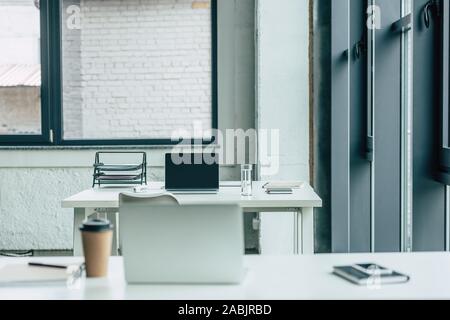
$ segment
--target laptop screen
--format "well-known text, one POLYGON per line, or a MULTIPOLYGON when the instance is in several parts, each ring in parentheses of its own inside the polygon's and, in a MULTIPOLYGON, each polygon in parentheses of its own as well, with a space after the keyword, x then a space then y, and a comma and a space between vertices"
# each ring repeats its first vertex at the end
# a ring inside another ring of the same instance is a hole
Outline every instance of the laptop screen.
POLYGON ((174 190, 213 189, 219 189, 219 166, 217 161, 210 161, 216 157, 216 154, 203 154, 199 153, 193 154, 174 154, 168 153, 165 158, 165 188, 174 190))

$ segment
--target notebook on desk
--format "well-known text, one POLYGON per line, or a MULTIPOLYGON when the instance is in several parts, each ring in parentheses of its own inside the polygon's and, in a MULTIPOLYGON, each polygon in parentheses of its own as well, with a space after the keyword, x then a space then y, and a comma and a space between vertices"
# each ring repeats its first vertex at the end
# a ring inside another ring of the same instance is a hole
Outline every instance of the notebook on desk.
POLYGON ((0 286, 20 284, 45 283, 60 283, 64 284, 68 280, 72 273, 71 273, 69 265, 66 269, 30 266, 27 264, 8 264, 0 268, 0 286))
POLYGON ((288 194, 293 194, 293 189, 291 188, 266 188, 266 193, 269 194, 275 195, 288 194))
POLYGON ((264 184, 263 187, 265 189, 299 189, 303 187, 304 186, 304 182, 294 181, 274 181, 264 184))
POLYGON ((364 264, 359 264, 344 266, 335 266, 333 272, 334 274, 351 282, 358 285, 371 285, 396 284, 408 282, 410 278, 409 276, 396 271, 381 266, 377 264, 371 263, 362 263, 364 264))

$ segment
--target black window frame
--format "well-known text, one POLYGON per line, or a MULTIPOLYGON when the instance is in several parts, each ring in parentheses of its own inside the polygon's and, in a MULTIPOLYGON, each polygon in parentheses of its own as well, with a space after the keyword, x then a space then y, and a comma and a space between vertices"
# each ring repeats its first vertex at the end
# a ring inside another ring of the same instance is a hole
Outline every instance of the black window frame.
MULTIPOLYGON (((41 38, 41 135, 0 135, 0 146, 93 146, 153 146, 176 145, 183 141, 182 139, 175 141, 169 138, 165 139, 84 139, 68 140, 64 139, 63 121, 62 78, 63 74, 62 65, 62 54, 61 9, 62 0, 40 0, 41 38)), ((211 107, 212 129, 218 129, 218 25, 217 0, 211 0, 211 22, 212 26, 211 47, 212 78, 211 99, 212 103, 211 107)), ((210 139, 190 139, 191 145, 209 145, 215 141, 214 136, 210 139)))

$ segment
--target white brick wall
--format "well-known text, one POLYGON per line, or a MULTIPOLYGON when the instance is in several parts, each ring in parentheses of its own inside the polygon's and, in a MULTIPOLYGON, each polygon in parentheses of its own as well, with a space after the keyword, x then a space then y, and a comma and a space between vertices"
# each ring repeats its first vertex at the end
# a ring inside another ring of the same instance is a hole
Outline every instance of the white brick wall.
POLYGON ((65 138, 170 138, 173 130, 181 128, 191 130, 194 120, 200 120, 206 129, 211 128, 211 30, 210 9, 196 6, 192 0, 128 0, 124 1, 108 0, 64 0, 64 11, 70 5, 78 3, 81 7, 81 30, 70 30, 63 26, 64 114, 65 138))

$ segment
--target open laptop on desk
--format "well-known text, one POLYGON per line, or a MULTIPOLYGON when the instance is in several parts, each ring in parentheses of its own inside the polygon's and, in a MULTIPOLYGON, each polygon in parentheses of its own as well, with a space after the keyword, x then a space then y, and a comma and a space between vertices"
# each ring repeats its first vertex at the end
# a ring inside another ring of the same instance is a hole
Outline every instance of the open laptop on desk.
POLYGON ((209 161, 212 159, 216 159, 216 154, 189 153, 187 154, 174 154, 170 153, 165 155, 165 189, 174 194, 216 194, 219 189, 219 164, 215 161, 209 161))

